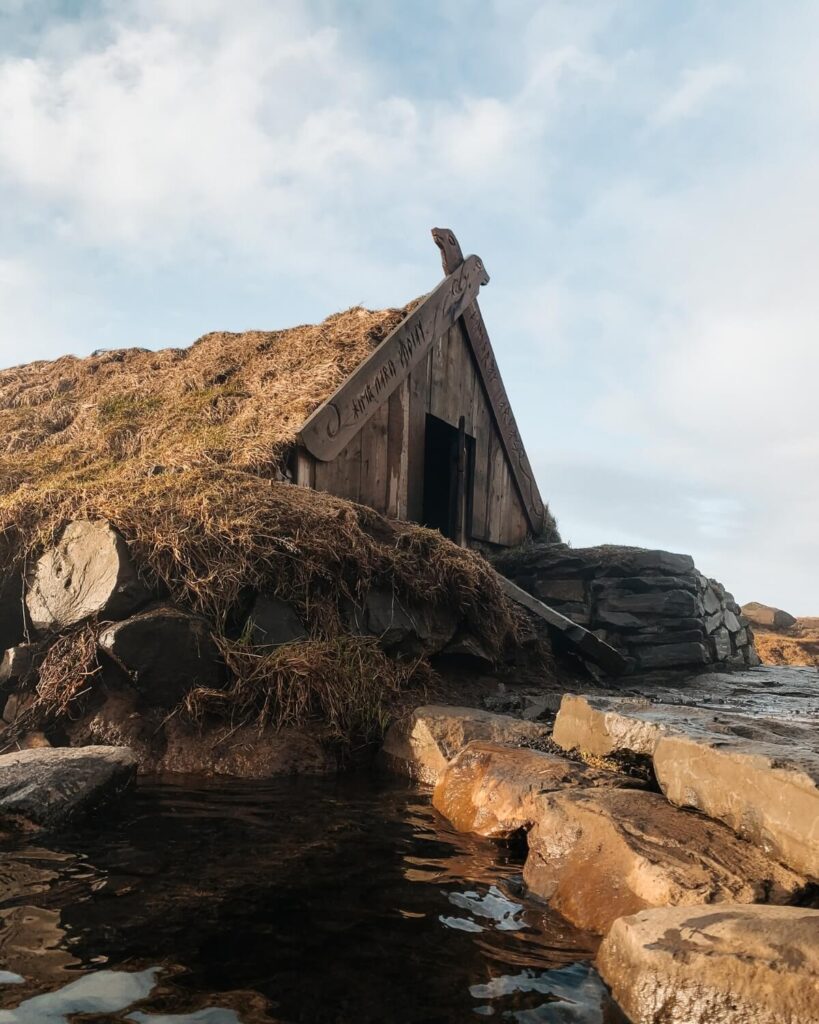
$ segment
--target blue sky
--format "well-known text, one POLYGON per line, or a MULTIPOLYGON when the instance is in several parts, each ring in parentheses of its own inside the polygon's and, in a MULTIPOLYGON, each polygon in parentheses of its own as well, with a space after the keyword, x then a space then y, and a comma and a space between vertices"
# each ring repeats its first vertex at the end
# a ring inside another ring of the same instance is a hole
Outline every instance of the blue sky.
POLYGON ((688 551, 742 600, 768 600, 799 614, 819 614, 819 286, 819 78, 814 70, 819 6, 812 2, 608 0, 403 3, 253 0, 140 0, 109 2, 0 0, 0 366, 102 347, 182 345, 213 329, 276 328, 315 320, 351 304, 397 305, 433 287, 441 270, 428 228, 452 226, 466 249, 482 255, 493 279, 480 300, 529 453, 565 537, 575 545, 616 541, 688 551))

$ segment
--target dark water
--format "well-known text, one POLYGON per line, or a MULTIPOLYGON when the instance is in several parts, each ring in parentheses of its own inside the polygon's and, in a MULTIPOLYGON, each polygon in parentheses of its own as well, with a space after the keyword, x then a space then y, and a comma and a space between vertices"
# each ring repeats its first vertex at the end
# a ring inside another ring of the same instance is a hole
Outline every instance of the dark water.
POLYGON ((64 1024, 69 1021, 169 1024, 255 1024, 262 1021, 414 1024, 493 1019, 556 1024, 613 1024, 620 1019, 588 962, 597 942, 519 892, 520 859, 488 841, 454 833, 431 807, 428 794, 403 784, 347 776, 339 780, 217 783, 191 779, 142 784, 106 822, 40 844, 22 840, 1 850, 0 876, 0 1024, 64 1024))

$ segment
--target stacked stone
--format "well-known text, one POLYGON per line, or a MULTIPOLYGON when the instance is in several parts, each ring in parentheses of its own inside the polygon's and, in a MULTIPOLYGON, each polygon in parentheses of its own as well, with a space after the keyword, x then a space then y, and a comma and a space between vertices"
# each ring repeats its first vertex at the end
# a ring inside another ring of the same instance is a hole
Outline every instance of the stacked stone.
POLYGON ((759 665, 749 622, 734 599, 721 584, 700 574, 690 556, 663 551, 611 546, 577 549, 561 544, 537 544, 499 555, 495 563, 498 570, 551 607, 592 631, 627 656, 633 671, 712 665, 738 668, 759 665))
MULTIPOLYGON (((102 658, 103 678, 113 688, 134 690, 144 707, 171 709, 195 686, 216 690, 226 684, 227 672, 208 621, 160 598, 146 587, 132 561, 125 541, 110 522, 81 520, 68 524, 56 545, 46 550, 25 579, 20 573, 0 577, 0 727, 24 724, 24 714, 34 703, 37 667, 56 638, 86 622, 103 623, 96 636, 102 658)), ((390 588, 376 586, 367 593, 361 606, 348 605, 344 609, 345 624, 351 633, 376 637, 381 647, 394 658, 428 656, 464 660, 477 667, 491 667, 492 656, 446 604, 400 605, 390 588)), ((292 606, 277 597, 262 593, 254 595, 248 607, 236 608, 237 629, 257 648, 272 648, 309 639, 307 629, 292 606)))

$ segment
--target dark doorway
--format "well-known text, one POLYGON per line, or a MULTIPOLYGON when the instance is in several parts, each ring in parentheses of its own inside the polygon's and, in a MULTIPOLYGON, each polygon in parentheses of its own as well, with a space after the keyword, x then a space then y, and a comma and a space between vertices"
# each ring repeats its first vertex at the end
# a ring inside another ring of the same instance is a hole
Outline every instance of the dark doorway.
POLYGON ((465 524, 471 521, 471 506, 474 448, 474 439, 464 432, 462 417, 459 429, 427 413, 426 420, 423 507, 423 525, 436 529, 449 538, 463 544, 465 524))

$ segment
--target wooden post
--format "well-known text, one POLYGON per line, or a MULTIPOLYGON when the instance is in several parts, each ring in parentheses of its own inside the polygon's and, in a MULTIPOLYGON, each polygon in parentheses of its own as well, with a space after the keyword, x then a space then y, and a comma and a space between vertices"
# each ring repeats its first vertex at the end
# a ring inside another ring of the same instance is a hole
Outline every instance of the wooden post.
POLYGON ((465 540, 466 478, 466 448, 465 415, 459 417, 457 448, 457 480, 456 503, 456 525, 454 541, 460 546, 464 546, 465 540))

